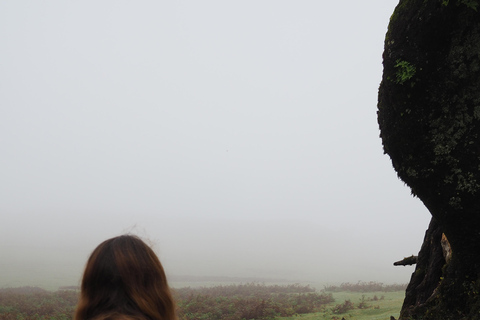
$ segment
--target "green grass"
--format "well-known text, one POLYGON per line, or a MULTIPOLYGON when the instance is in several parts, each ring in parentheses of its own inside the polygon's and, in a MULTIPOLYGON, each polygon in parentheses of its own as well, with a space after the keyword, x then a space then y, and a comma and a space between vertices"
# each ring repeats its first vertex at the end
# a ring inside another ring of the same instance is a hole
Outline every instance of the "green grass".
MULTIPOLYGON (((367 293, 345 292, 341 292, 333 293, 333 297, 335 298, 335 302, 326 306, 326 310, 323 312, 302 315, 301 320, 323 320, 342 319, 343 316, 346 320, 389 320, 391 315, 398 319, 405 293, 403 290, 398 292, 371 292, 367 293), (356 308, 345 313, 341 314, 333 314, 331 310, 336 304, 342 304, 345 300, 349 300, 357 306, 362 300, 362 296, 369 307, 366 309, 360 309, 356 308), (376 295, 379 300, 373 302, 372 299, 376 295), (383 299, 379 299, 383 296, 383 299)), ((301 318, 297 317, 280 317, 276 320, 297 320, 301 318)))

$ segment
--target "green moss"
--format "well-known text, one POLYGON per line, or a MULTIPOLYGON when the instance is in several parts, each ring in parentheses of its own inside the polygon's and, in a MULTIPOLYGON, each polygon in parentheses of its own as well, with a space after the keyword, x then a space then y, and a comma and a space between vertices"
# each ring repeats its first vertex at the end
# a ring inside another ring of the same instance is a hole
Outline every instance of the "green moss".
POLYGON ((474 115, 473 115, 476 120, 479 120, 480 118, 480 106, 475 106, 474 111, 474 115))
POLYGON ((407 61, 398 59, 394 67, 396 68, 396 79, 395 83, 403 85, 406 81, 412 79, 416 72, 416 70, 415 66, 408 62, 407 61))
POLYGON ((455 209, 460 210, 463 208, 461 204, 461 202, 462 202, 460 197, 451 197, 448 202, 451 207, 455 209))
MULTIPOLYGON (((402 15, 403 11, 404 13, 412 3, 414 1, 410 0, 403 0, 398 4, 390 18, 390 23, 394 22, 398 17, 402 15)), ((387 36, 388 38, 388 34, 387 32, 387 36)))
POLYGON ((407 168, 406 172, 408 176, 413 177, 413 178, 418 177, 418 173, 414 168, 408 167, 410 168, 407 168))
MULTIPOLYGON (((463 4, 472 9, 476 11, 477 11, 479 4, 480 3, 476 0, 459 0, 458 3, 463 4)), ((448 0, 441 0, 441 4, 444 6, 448 6, 448 5, 450 1, 448 0)))
POLYGON ((419 277, 423 277, 425 274, 425 270, 421 268, 417 267, 417 269, 415 271, 415 276, 419 277))
POLYGON ((474 10, 477 11, 478 5, 479 7, 479 2, 476 0, 460 0, 460 4, 461 3, 474 10))

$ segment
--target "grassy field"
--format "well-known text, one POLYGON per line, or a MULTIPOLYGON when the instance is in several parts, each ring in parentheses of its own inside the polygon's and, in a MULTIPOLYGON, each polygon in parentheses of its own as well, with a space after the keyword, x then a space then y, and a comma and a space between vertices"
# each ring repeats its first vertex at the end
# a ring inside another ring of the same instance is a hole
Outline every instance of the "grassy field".
MULTIPOLYGON (((372 292, 366 293, 340 292, 332 293, 336 301, 326 306, 325 312, 301 315, 301 320, 323 320, 342 319, 342 317, 348 320, 390 320, 390 316, 398 318, 405 294, 404 290, 399 292, 372 292), (355 305, 355 309, 347 311, 346 313, 340 314, 335 314, 331 311, 335 306, 344 302, 345 300, 349 300, 355 305), (369 308, 363 309, 356 308, 363 300, 369 308), (373 300, 375 296, 379 299, 375 301, 373 300)), ((300 317, 279 317, 278 320, 298 320, 300 317)))

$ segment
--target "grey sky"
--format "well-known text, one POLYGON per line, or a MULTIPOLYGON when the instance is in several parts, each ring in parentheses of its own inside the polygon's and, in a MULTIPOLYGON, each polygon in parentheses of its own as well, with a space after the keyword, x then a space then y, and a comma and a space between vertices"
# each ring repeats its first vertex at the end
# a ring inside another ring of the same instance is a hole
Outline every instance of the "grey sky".
POLYGON ((407 282, 413 269, 392 267, 393 261, 418 252, 430 217, 427 211, 396 176, 388 157, 383 155, 376 117, 377 91, 381 79, 383 42, 389 18, 398 0, 349 1, 114 1, 0 1, 0 286, 55 281, 59 283, 78 279, 89 252, 102 240, 130 230, 151 238, 169 274, 277 277, 328 282, 357 281, 407 282))

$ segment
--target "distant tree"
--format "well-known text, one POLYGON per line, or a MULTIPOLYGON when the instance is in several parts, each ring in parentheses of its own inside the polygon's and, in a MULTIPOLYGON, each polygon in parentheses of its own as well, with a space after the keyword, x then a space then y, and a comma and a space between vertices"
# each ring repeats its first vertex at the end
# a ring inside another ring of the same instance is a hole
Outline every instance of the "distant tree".
POLYGON ((480 23, 479 0, 400 0, 391 18, 385 41, 383 78, 379 89, 378 118, 384 150, 391 158, 393 166, 400 178, 411 188, 412 194, 418 197, 430 211, 432 219, 419 255, 417 265, 408 288, 400 319, 480 319, 480 51, 480 23), (445 259, 441 246, 442 234, 447 238, 452 250, 451 258, 445 259))

